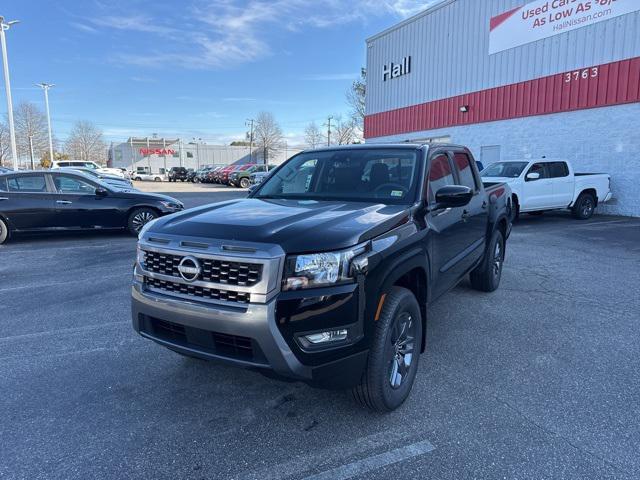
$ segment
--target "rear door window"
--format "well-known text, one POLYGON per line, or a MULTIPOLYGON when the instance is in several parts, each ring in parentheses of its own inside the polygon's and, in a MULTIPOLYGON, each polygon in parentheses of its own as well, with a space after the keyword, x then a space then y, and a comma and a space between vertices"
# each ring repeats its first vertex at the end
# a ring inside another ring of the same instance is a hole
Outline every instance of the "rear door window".
POLYGON ((33 174, 10 178, 8 180, 8 191, 12 192, 47 193, 47 188, 44 174, 33 174))
POLYGON ((568 166, 566 162, 552 162, 547 164, 547 168, 549 173, 549 178, 560 178, 569 176, 569 171, 568 166))
POLYGON ((459 182, 460 185, 466 186, 475 191, 479 188, 475 178, 473 170, 471 166, 470 159, 468 155, 464 153, 459 152, 455 152, 453 155, 455 165, 458 172, 459 182))

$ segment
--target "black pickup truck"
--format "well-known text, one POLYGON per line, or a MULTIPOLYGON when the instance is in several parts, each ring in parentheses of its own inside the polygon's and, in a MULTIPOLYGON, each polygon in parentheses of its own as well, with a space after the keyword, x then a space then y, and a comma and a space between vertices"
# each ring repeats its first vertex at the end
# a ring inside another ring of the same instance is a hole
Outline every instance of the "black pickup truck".
POLYGON ((140 233, 132 292, 133 328, 143 336, 183 355, 220 361, 302 381, 325 388, 351 389, 357 402, 377 411, 390 411, 402 404, 409 394, 416 374, 420 353, 424 351, 429 305, 469 274, 472 287, 489 293, 499 286, 510 228, 507 185, 495 184, 485 191, 470 151, 460 146, 400 144, 339 147, 302 152, 279 167, 245 199, 228 201, 193 209, 153 221, 140 233))

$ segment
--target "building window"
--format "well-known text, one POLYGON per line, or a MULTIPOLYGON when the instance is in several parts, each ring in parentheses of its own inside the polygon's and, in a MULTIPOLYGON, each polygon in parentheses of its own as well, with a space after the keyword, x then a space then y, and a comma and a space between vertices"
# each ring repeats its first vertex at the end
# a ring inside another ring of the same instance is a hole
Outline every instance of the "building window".
POLYGON ((186 152, 187 159, 188 158, 193 158, 193 153, 191 152, 186 152))

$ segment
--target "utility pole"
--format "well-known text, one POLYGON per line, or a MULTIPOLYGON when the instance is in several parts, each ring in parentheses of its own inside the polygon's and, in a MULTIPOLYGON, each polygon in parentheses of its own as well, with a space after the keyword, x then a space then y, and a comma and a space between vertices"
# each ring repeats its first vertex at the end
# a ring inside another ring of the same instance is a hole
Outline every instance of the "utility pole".
POLYGON ((33 143, 33 139, 32 135, 28 135, 29 145, 30 150, 30 154, 31 170, 34 170, 34 160, 33 143))
POLYGON ((330 146, 331 144, 331 122, 333 118, 332 116, 328 116, 328 120, 327 127, 328 127, 327 134, 327 146, 330 146))
POLYGON ((49 104, 49 100, 48 93, 49 89, 56 85, 52 84, 48 84, 43 82, 35 85, 43 89, 45 98, 46 113, 47 117, 48 131, 49 149, 50 155, 50 160, 51 162, 55 161, 52 141, 52 133, 50 113, 49 104))
POLYGON ((18 170, 18 163, 16 142, 11 91, 7 52, 5 33, 12 26, 20 21, 13 21, 5 22, 4 16, 0 16, 0 41, 2 50, 3 64, 7 103, 7 111, 10 135, 10 140, 14 170, 18 170))
POLYGON ((255 120, 253 119, 247 119, 245 123, 245 126, 250 126, 250 146, 249 144, 250 152, 250 163, 254 162, 253 161, 253 152, 252 148, 253 146, 254 128, 254 124, 255 120))

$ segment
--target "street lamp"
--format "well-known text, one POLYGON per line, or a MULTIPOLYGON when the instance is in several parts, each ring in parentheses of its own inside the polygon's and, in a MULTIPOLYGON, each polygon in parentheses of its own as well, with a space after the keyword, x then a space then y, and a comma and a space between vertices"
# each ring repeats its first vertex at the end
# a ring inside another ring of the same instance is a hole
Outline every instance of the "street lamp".
POLYGON ((7 52, 5 35, 5 31, 9 30, 11 26, 20 22, 15 20, 13 21, 5 22, 4 16, 0 16, 0 40, 2 49, 4 77, 5 81, 9 125, 11 146, 14 170, 18 169, 17 151, 16 144, 15 132, 12 101, 7 52))
POLYGON ((50 162, 53 162, 55 160, 52 142, 52 134, 50 114, 49 105, 49 100, 48 93, 49 89, 55 86, 54 84, 48 84, 43 82, 35 85, 43 89, 45 98, 46 113, 47 117, 48 129, 49 149, 50 155, 50 162))

